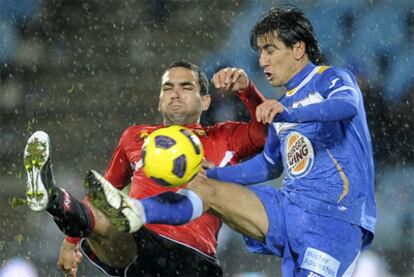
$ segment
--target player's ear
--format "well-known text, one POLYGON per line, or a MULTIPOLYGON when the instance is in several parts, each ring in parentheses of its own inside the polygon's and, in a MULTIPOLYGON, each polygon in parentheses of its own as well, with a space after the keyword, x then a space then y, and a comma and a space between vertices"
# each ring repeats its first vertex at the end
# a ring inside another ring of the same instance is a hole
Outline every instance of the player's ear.
POLYGON ((164 93, 163 95, 163 92, 162 87, 159 94, 158 102, 157 111, 160 112, 161 112, 161 105, 164 93))
POLYGON ((160 112, 161 112, 161 98, 159 98, 158 106, 157 107, 157 111, 160 112))
POLYGON ((211 103, 211 97, 208 93, 207 95, 203 95, 202 98, 202 111, 204 111, 208 110, 209 107, 211 103))
POLYGON ((304 42, 302 41, 297 41, 293 46, 294 55, 296 60, 301 60, 305 54, 306 52, 306 46, 304 42))

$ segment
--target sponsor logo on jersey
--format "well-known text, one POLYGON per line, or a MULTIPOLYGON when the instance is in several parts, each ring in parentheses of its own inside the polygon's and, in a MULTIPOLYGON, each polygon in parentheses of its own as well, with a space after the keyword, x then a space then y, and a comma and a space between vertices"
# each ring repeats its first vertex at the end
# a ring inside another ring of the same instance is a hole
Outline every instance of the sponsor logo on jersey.
POLYGON ((329 89, 334 87, 336 83, 336 82, 340 80, 340 78, 335 78, 335 79, 331 81, 331 85, 328 87, 329 89))
POLYGON ((313 276, 336 277, 340 266, 340 261, 330 255, 329 254, 314 248, 308 247, 305 252, 304 257, 302 263, 300 267, 313 272, 317 274, 313 276))
POLYGON ((65 191, 67 190, 62 189, 61 190, 63 194, 63 207, 65 211, 70 211, 71 209, 71 200, 70 195, 65 191))
POLYGON ((193 132, 199 136, 205 136, 207 135, 205 130, 201 129, 193 129, 193 132))
POLYGON ((148 137, 149 135, 148 131, 144 129, 145 130, 141 130, 139 134, 140 139, 144 139, 148 137))
POLYGON ((300 133, 294 131, 288 134, 286 141, 286 148, 285 152, 286 156, 287 167, 289 175, 293 178, 299 178, 305 176, 309 172, 313 165, 314 159, 314 153, 312 145, 309 139, 300 133))

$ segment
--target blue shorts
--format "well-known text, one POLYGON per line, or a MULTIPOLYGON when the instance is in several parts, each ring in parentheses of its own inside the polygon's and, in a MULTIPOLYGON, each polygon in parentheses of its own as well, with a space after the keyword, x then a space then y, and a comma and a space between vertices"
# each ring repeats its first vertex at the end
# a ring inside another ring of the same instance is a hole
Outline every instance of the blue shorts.
POLYGON ((309 213, 294 204, 280 191, 273 187, 260 185, 249 187, 258 197, 264 206, 269 220, 269 228, 264 243, 246 236, 245 241, 249 251, 255 253, 276 255, 282 257, 282 276, 322 276, 326 277, 351 276, 355 268, 357 259, 362 247, 363 231, 360 227, 345 221, 315 214, 309 213))

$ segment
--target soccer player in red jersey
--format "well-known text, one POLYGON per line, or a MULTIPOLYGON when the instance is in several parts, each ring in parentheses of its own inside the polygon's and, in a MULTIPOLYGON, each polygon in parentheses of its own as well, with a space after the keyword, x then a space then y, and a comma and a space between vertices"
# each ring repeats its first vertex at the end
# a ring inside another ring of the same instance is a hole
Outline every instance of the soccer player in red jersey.
MULTIPOLYGON (((87 199, 82 203, 73 198, 69 193, 55 185, 51 165, 51 156, 50 139, 46 133, 39 131, 34 133, 27 143, 24 156, 25 166, 28 176, 27 196, 29 205, 32 210, 39 211, 45 210, 52 215, 59 228, 68 236, 63 243, 58 264, 65 273, 75 275, 82 256, 80 248, 93 264, 111 276, 137 276, 222 276, 222 269, 215 258, 218 232, 221 225, 219 218, 207 212, 188 224, 178 226, 155 224, 147 224, 132 235, 118 232, 106 216, 92 205, 87 199)), ((104 177, 117 189, 121 189, 131 183, 129 197, 140 199, 168 191, 177 192, 178 188, 166 188, 145 177, 142 168, 141 147, 147 135, 161 127, 175 124, 185 126, 198 135, 205 149, 205 158, 218 166, 235 163, 258 152, 264 145, 267 127, 255 119, 255 109, 264 99, 242 69, 232 68, 222 69, 214 75, 212 82, 217 89, 235 92, 247 108, 252 118, 251 123, 237 122, 227 122, 205 127, 199 124, 202 112, 208 109, 211 100, 208 91, 208 82, 198 66, 184 61, 179 61, 170 65, 162 76, 160 97, 158 109, 163 115, 163 123, 159 125, 133 125, 125 130, 116 148, 104 177)))

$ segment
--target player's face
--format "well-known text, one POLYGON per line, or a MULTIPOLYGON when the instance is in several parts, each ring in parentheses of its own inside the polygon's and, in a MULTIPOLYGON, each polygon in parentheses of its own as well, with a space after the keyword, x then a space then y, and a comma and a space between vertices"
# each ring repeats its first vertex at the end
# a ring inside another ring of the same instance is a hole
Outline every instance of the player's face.
POLYGON ((210 95, 200 96, 200 87, 197 74, 191 70, 183 67, 175 67, 165 72, 165 73, 162 77, 160 98, 158 110, 162 113, 165 125, 185 125, 199 123, 200 118, 202 111, 207 110, 210 103, 210 95))
POLYGON ((290 79, 302 69, 307 63, 307 56, 305 55, 304 42, 298 42, 291 47, 286 46, 284 42, 280 40, 275 32, 261 35, 258 39, 257 45, 259 50, 260 55, 259 62, 264 71, 265 76, 272 86, 277 87, 286 85, 290 79))

